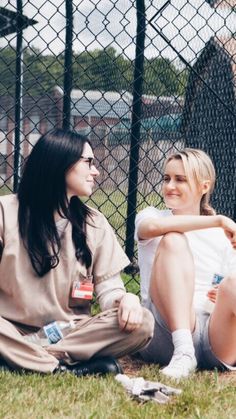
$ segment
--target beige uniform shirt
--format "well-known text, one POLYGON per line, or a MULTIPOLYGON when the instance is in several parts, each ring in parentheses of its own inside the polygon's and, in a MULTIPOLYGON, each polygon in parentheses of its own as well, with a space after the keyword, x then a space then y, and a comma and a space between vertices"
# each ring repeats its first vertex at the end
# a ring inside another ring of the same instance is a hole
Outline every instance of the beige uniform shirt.
MULTIPOLYGON (((0 247, 1 251, 0 274, 0 315, 6 319, 23 325, 40 327, 55 320, 69 320, 81 318, 88 313, 88 307, 70 307, 70 299, 72 284, 74 280, 78 279, 80 274, 87 276, 87 269, 75 258, 75 250, 72 240, 72 226, 68 223, 61 237, 60 261, 57 267, 51 270, 41 278, 34 272, 26 250, 19 236, 18 221, 18 201, 16 195, 0 196, 0 247)), ((129 264, 129 260, 119 244, 111 227, 104 216, 98 210, 93 210, 93 215, 86 228, 87 239, 92 255, 92 262, 91 271, 95 285, 112 277, 129 264)))

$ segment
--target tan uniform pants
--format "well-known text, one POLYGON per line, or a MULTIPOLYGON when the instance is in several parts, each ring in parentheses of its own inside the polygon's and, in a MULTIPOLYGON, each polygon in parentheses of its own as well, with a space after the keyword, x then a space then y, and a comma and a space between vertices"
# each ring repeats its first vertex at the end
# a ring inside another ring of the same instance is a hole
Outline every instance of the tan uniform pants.
POLYGON ((112 356, 117 358, 127 354, 135 352, 147 345, 153 335, 154 321, 152 315, 148 310, 144 309, 143 323, 140 328, 130 333, 121 331, 118 324, 117 309, 111 309, 92 317, 87 317, 77 322, 75 328, 64 338, 56 344, 44 347, 26 341, 17 327, 8 321, 0 317, 0 357, 4 360, 12 367, 16 369, 22 368, 35 371, 44 372, 52 372, 57 366, 60 360, 68 364, 89 359, 94 356, 112 356))

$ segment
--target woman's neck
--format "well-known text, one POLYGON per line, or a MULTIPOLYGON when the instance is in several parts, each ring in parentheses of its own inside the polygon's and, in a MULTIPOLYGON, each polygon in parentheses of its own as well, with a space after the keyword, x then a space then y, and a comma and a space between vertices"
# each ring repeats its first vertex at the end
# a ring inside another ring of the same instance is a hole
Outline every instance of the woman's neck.
POLYGON ((195 209, 187 210, 189 209, 183 210, 173 209, 171 210, 174 216, 175 215, 198 215, 199 217, 200 213, 200 209, 195 209))

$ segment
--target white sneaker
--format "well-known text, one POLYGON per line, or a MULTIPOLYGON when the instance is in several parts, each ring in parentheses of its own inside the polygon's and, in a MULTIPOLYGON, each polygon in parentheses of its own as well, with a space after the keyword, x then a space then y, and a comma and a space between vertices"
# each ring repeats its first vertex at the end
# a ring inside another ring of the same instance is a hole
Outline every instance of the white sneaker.
POLYGON ((197 361, 194 354, 188 353, 176 352, 178 353, 174 353, 170 362, 167 366, 160 370, 160 372, 166 376, 167 376, 174 379, 179 379, 188 377, 195 370, 197 366, 197 361))

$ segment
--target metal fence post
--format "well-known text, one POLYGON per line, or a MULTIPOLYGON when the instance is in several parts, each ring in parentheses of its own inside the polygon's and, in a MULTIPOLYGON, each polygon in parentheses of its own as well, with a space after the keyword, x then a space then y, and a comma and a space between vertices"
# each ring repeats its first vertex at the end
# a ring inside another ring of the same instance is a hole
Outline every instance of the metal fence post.
POLYGON ((126 234, 126 242, 125 246, 126 254, 133 263, 134 251, 134 234, 137 197, 138 173, 139 152, 141 119, 143 82, 144 60, 145 34, 145 0, 136 0, 137 16, 137 35, 136 42, 135 65, 134 72, 133 95, 132 113, 131 132, 131 141, 130 152, 129 171, 127 215, 126 234))
POLYGON ((16 192, 18 187, 19 178, 20 162, 20 139, 21 135, 22 115, 22 96, 23 92, 22 85, 22 77, 23 73, 22 71, 23 61, 22 56, 23 46, 22 48, 23 42, 22 15, 22 0, 17 0, 17 30, 16 53, 16 60, 15 91, 15 129, 14 152, 14 165, 13 188, 14 192, 16 192))
POLYGON ((71 93, 73 80, 72 57, 73 32, 73 7, 72 0, 66 0, 65 4, 66 8, 66 33, 65 46, 64 69, 64 85, 63 108, 63 129, 70 129, 71 104, 71 93))

